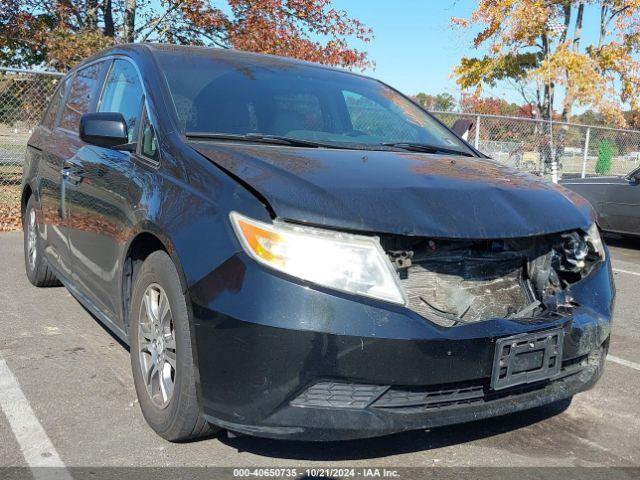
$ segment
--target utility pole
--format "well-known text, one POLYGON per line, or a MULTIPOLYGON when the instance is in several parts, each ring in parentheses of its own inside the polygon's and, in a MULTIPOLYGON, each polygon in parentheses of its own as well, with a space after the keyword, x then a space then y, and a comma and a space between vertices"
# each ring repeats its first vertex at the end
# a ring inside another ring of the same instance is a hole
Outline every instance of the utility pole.
POLYGON ((551 159, 551 165, 552 183, 558 183, 558 166, 557 157, 554 146, 553 131, 553 84, 551 62, 550 54, 551 52, 551 41, 554 36, 560 36, 566 31, 566 25, 555 20, 548 21, 546 26, 548 41, 546 51, 546 55, 548 79, 548 88, 549 96, 548 105, 549 127, 549 143, 551 159))

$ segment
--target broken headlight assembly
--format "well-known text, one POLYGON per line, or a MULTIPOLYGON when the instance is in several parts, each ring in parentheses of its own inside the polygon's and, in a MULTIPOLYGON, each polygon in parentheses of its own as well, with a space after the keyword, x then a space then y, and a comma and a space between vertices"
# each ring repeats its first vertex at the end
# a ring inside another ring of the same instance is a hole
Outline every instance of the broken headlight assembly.
POLYGON ((596 223, 593 223, 586 233, 586 239, 595 253, 599 256, 601 260, 605 260, 606 256, 604 244, 602 241, 598 227, 596 223))
POLYGON ((251 219, 235 212, 231 212, 230 217, 235 233, 246 253, 258 262, 286 274, 326 287, 344 292, 361 295, 399 304, 406 304, 405 298, 396 273, 377 238, 343 233, 291 224, 275 220, 272 224, 251 219))
POLYGON ((562 234, 560 244, 555 248, 554 267, 558 272, 568 272, 582 277, 591 271, 591 267, 601 260, 605 260, 605 249, 595 222, 586 232, 577 231, 562 234))

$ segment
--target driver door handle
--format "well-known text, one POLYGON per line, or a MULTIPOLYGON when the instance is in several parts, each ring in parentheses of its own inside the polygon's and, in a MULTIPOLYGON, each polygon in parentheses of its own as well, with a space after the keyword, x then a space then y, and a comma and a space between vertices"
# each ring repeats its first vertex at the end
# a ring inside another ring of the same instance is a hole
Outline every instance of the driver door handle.
POLYGON ((62 178, 67 181, 73 185, 77 185, 83 180, 83 176, 81 171, 77 171, 72 169, 72 167, 66 167, 61 170, 62 178))

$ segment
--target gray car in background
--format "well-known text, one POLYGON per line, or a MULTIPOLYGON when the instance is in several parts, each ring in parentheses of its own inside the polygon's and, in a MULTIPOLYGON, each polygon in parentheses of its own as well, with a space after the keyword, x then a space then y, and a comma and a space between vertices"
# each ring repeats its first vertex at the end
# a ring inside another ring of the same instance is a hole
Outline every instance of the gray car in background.
POLYGON ((602 230, 626 235, 640 236, 640 167, 625 176, 613 176, 569 179, 559 182, 564 186, 574 191, 582 196, 592 204, 597 213, 597 223, 602 230))

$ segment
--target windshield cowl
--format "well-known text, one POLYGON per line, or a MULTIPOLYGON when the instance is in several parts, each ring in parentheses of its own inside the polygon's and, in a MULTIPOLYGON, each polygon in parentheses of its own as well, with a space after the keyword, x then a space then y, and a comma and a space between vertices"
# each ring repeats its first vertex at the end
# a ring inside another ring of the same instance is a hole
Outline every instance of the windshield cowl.
POLYGON ((185 136, 190 139, 199 140, 216 140, 271 144, 296 147, 313 148, 345 149, 350 150, 389 151, 406 151, 449 155, 476 156, 472 153, 425 144, 409 144, 401 142, 394 142, 372 145, 352 143, 334 144, 304 140, 289 137, 256 133, 251 133, 242 135, 234 134, 199 132, 186 132, 185 136))

